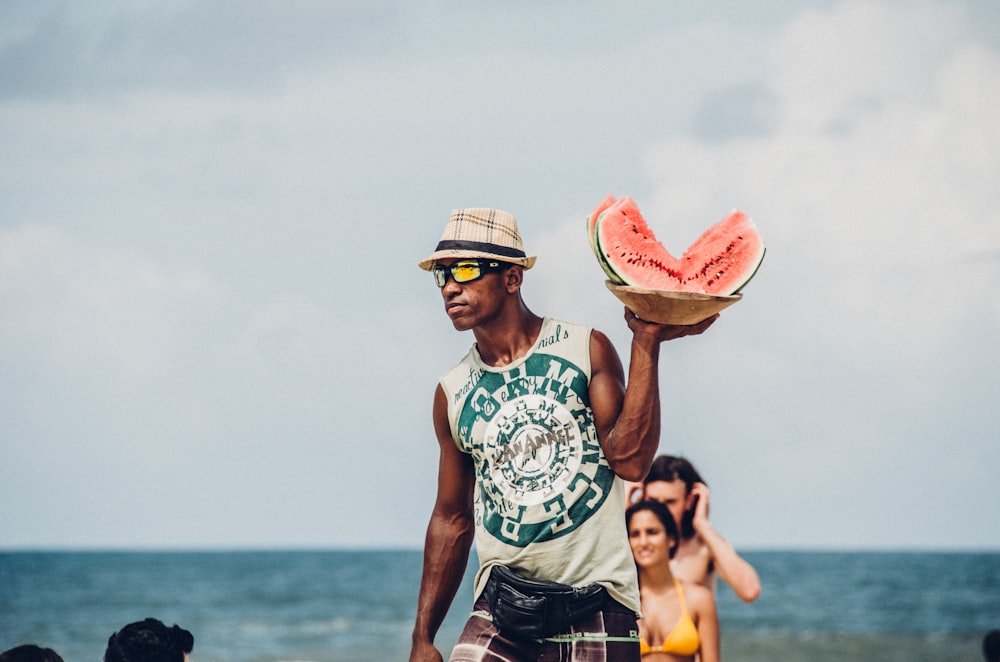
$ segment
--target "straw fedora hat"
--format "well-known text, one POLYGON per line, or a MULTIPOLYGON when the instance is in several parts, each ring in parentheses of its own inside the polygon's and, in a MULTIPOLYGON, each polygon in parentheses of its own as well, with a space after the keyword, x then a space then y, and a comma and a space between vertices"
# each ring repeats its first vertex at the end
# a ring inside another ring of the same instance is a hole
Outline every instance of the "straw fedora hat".
POLYGON ((495 209, 485 208, 466 208, 453 210, 449 221, 435 251, 428 257, 417 264, 422 269, 430 271, 435 261, 450 258, 489 258, 520 265, 529 270, 535 264, 536 256, 527 256, 524 250, 516 219, 509 213, 495 209))

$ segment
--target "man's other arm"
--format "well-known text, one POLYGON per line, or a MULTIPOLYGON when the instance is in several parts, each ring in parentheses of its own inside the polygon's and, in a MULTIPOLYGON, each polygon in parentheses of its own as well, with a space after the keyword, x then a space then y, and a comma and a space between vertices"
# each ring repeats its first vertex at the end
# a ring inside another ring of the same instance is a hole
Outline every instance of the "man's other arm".
POLYGON ((435 392, 433 410, 434 426, 439 448, 439 466, 437 496, 426 534, 423 563, 423 572, 418 600, 416 621, 412 637, 411 662, 427 660, 440 661, 442 657, 433 642, 465 574, 474 533, 473 500, 475 477, 471 457, 458 449, 451 435, 446 397, 439 385, 435 392))

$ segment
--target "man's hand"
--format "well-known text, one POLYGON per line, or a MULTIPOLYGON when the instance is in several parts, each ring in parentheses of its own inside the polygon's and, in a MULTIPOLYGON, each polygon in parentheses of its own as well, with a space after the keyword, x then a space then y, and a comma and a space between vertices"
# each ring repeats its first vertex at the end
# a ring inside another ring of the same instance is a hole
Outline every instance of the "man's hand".
POLYGON ((709 328, 719 317, 718 313, 697 324, 689 325, 667 325, 650 323, 638 318, 632 310, 625 307, 625 319, 629 328, 637 338, 641 335, 649 337, 658 342, 667 341, 692 335, 699 335, 709 328))
POLYGON ((625 501, 626 507, 630 506, 645 498, 645 485, 641 482, 626 481, 625 485, 626 489, 626 499, 625 501))
POLYGON ((696 497, 695 508, 692 521, 692 525, 695 530, 700 532, 708 522, 709 512, 709 498, 710 492, 708 486, 700 481, 692 485, 690 492, 691 497, 696 497))

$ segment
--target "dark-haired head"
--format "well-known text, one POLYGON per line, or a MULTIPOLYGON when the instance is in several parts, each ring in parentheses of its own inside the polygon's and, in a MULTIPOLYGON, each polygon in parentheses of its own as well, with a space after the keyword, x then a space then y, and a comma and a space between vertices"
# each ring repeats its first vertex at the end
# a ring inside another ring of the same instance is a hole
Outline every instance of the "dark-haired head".
POLYGON ((1000 629, 996 629, 987 633, 984 637, 982 646, 984 659, 987 662, 1000 662, 1000 629))
POLYGON ((671 482, 675 480, 681 480, 685 483, 688 493, 696 482, 706 483, 691 463, 686 458, 667 455, 660 455, 654 459, 649 472, 643 481, 644 485, 655 481, 662 481, 671 482))
MULTIPOLYGON (((683 457, 667 455, 660 455, 654 459, 649 472, 643 482, 644 486, 659 481, 667 482, 682 481, 685 486, 685 495, 689 494, 696 483, 703 483, 707 485, 690 461, 683 457)), ((695 533, 693 525, 694 507, 685 510, 681 520, 681 534, 686 539, 693 537, 695 533)))
POLYGON ((109 638, 103 662, 185 662, 186 656, 193 650, 194 638, 190 632, 176 625, 169 627, 157 619, 147 617, 145 620, 128 624, 109 638))
POLYGON ((24 644, 0 653, 0 662, 64 662, 61 656, 53 650, 49 648, 44 648, 34 644, 24 644))
POLYGON ((642 511, 648 511, 654 514, 663 525, 667 536, 673 541, 669 551, 670 558, 674 557, 680 540, 676 524, 672 516, 666 506, 655 500, 646 499, 638 502, 632 505, 625 512, 626 528, 630 528, 632 519, 635 514, 642 511))

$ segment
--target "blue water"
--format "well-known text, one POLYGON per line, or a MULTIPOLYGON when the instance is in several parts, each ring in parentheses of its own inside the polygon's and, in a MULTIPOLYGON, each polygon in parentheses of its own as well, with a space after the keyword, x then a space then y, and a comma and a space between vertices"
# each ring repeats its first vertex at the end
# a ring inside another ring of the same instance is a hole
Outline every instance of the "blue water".
MULTIPOLYGON (((107 637, 126 623, 150 616, 190 629, 196 637, 192 662, 365 661, 406 660, 420 576, 420 551, 275 551, 271 552, 0 552, 0 650, 31 641, 56 649, 68 662, 101 661, 107 637)), ((982 634, 1000 626, 1000 553, 854 553, 748 552, 744 555, 759 571, 764 589, 758 602, 741 604, 723 584, 718 593, 724 660, 979 660, 982 634)), ((469 573, 438 640, 444 651, 457 636, 470 607, 469 573)))

